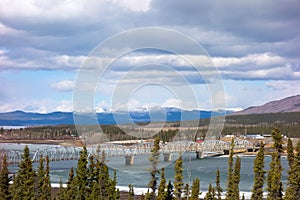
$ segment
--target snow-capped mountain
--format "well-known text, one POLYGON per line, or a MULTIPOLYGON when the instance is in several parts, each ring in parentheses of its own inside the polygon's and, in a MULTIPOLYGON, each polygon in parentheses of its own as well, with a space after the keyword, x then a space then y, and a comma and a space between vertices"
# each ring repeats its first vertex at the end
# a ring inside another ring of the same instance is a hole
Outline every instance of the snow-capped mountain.
MULTIPOLYGON (((98 109, 96 114, 99 124, 112 124, 121 123, 123 124, 135 122, 171 122, 189 120, 194 120, 208 118, 212 116, 219 116, 224 115, 229 113, 223 110, 216 111, 186 110, 174 107, 140 107, 129 111, 112 111, 109 109, 98 109)), ((19 111, 13 111, 15 112, 0 113, 0 126, 15 126, 19 125, 24 126, 52 125, 67 124, 74 124, 74 116, 76 117, 76 121, 85 124, 91 124, 95 123, 95 119, 93 119, 93 115, 86 113, 82 114, 78 113, 66 112, 55 112, 44 114, 19 111)))

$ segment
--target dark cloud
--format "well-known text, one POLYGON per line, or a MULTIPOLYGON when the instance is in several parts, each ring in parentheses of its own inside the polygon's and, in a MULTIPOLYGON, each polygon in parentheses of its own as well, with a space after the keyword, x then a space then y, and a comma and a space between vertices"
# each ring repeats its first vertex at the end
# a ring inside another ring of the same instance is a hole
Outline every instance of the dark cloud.
MULTIPOLYGON (((297 66, 300 49, 300 13, 298 9, 300 5, 299 0, 273 1, 275 0, 256 1, 248 0, 244 1, 214 0, 197 1, 193 0, 182 1, 178 0, 170 1, 152 0, 147 11, 138 12, 122 7, 123 5, 107 1, 91 1, 87 3, 74 1, 73 3, 63 1, 55 2, 47 1, 30 4, 25 2, 2 5, 0 9, 0 26, 1 34, 0 47, 7 48, 10 52, 0 56, 5 59, 1 61, 1 68, 38 69, 50 70, 69 69, 77 69, 80 64, 80 56, 85 56, 98 44, 113 35, 127 29, 148 26, 158 26, 177 29, 201 43, 212 57, 232 58, 240 60, 256 55, 270 54, 282 58, 281 62, 275 63, 239 62, 225 67, 221 63, 219 66, 225 77, 235 79, 246 79, 250 77, 255 77, 255 73, 249 75, 240 73, 239 71, 254 71, 275 68, 290 63, 293 67, 297 66)), ((172 48, 179 49, 183 52, 187 50, 177 45, 177 40, 167 40, 168 36, 157 35, 157 37, 166 37, 166 46, 172 48)), ((151 44, 152 32, 148 34, 129 42, 134 43, 147 41, 151 44)), ((128 70, 125 62, 124 66, 120 65, 113 70, 128 70)), ((273 72, 265 76, 258 75, 258 79, 272 78, 273 72)), ((174 66, 177 71, 186 71, 188 68, 174 66)), ((115 44, 114 48, 119 48, 123 44, 115 44)), ((284 79, 296 77, 285 75, 284 79)), ((193 49, 188 49, 189 53, 193 53, 193 49)), ((165 54, 165 52, 154 52, 158 54, 165 54)), ((290 73, 294 73, 291 69, 290 73)), ((274 79, 278 79, 277 75, 274 79)))
POLYGON ((296 37, 299 35, 300 25, 300 15, 298 11, 300 4, 298 0, 278 1, 269 0, 263 1, 253 1, 249 0, 243 1, 231 1, 227 0, 221 1, 214 0, 210 1, 198 1, 190 0, 182 2, 181 0, 170 1, 152 0, 151 5, 153 10, 151 14, 156 14, 156 19, 159 19, 159 23, 162 23, 168 25, 172 24, 176 26, 193 26, 202 27, 206 30, 212 30, 230 33, 244 38, 248 38, 257 41, 281 41, 296 37))

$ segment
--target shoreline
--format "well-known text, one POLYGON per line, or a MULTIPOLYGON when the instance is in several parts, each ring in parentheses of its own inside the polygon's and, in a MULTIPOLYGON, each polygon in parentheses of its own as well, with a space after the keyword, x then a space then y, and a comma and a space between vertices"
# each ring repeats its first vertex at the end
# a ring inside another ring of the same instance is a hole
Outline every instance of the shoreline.
POLYGON ((74 146, 78 147, 82 146, 82 142, 79 140, 74 140, 56 139, 45 139, 47 140, 41 139, 5 139, 1 139, 0 141, 0 145, 1 147, 1 143, 7 143, 26 144, 42 144, 53 145, 70 146, 74 146))
MULTIPOLYGON (((149 188, 146 188, 134 187, 134 197, 140 199, 141 195, 147 193, 148 189, 149 188)), ((127 199, 129 188, 125 186, 116 186, 119 190, 120 191, 121 199, 127 199)), ((250 191, 240 191, 240 198, 244 194, 246 200, 250 200, 251 198, 252 192, 250 191)), ((201 190, 200 189, 201 193, 199 196, 199 200, 203 200, 205 196, 208 191, 206 190, 201 190)), ((51 187, 54 192, 57 191, 58 191, 59 185, 58 183, 53 183, 52 182, 51 187)), ((222 199, 225 199, 226 195, 226 192, 222 192, 222 199)), ((264 198, 267 198, 267 192, 264 192, 263 194, 264 198)), ((63 187, 65 188, 68 186, 65 184, 63 184, 63 187)))

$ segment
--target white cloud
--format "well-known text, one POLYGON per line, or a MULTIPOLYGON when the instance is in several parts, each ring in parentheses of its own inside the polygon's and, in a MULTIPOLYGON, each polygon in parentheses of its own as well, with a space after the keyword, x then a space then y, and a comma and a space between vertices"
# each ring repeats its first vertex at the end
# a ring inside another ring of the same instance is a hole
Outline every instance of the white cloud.
POLYGON ((74 82, 70 80, 64 80, 51 84, 51 87, 59 91, 64 92, 69 92, 73 90, 74 86, 74 82))
POLYGON ((58 101, 58 105, 56 105, 56 107, 54 111, 70 112, 74 111, 73 110, 73 106, 71 101, 67 100, 63 100, 59 102, 58 101))
POLYGON ((62 100, 58 101, 50 99, 43 99, 38 101, 36 100, 17 102, 13 102, 2 104, 0 106, 0 112, 10 112, 18 110, 21 110, 26 112, 30 112, 47 113, 57 111, 68 112, 72 112, 73 108, 72 106, 72 102, 68 100, 62 100))
POLYGON ((284 64, 289 61, 288 60, 282 57, 277 55, 273 55, 268 52, 260 54, 251 54, 244 57, 239 57, 241 58, 235 57, 217 57, 213 58, 213 61, 215 65, 221 68, 234 68, 235 70, 239 70, 243 71, 246 69, 252 70, 257 69, 264 69, 284 64))
POLYGON ((53 53, 44 52, 42 57, 40 57, 39 53, 30 57, 26 58, 27 57, 14 58, 10 57, 10 53, 7 51, 1 51, 0 56, 0 70, 8 70, 6 69, 13 70, 74 70, 78 69, 81 65, 85 58, 85 56, 74 56, 64 55, 54 56, 52 55, 53 53))
POLYGON ((21 33, 21 31, 19 31, 7 26, 0 22, 0 35, 16 35, 21 33))
POLYGON ((273 81, 271 82, 267 82, 265 85, 268 87, 272 88, 274 90, 282 90, 286 89, 290 87, 290 82, 282 81, 273 81))
POLYGON ((110 0, 114 3, 120 5, 120 6, 133 11, 138 11, 136 12, 142 11, 144 12, 150 9, 149 4, 151 0, 110 0))
POLYGON ((163 107, 174 107, 181 108, 181 101, 179 99, 171 98, 169 99, 167 99, 166 102, 163 103, 163 107))
MULTIPOLYGON (((33 78, 36 71, 46 74, 50 71, 56 71, 61 78, 61 73, 75 73, 84 61, 90 50, 100 43, 114 34, 133 28, 148 26, 165 27, 178 30, 202 44, 226 81, 236 80, 238 85, 244 86, 247 80, 254 82, 262 80, 270 82, 261 85, 274 93, 273 89, 280 90, 282 95, 289 95, 298 91, 300 72, 299 67, 300 15, 298 10, 299 4, 298 0, 291 0, 285 4, 279 4, 271 0, 261 1, 244 1, 239 3, 227 1, 193 1, 127 0, 93 0, 89 1, 77 0, 59 0, 50 1, 30 0, 26 1, 10 0, 0 0, 0 75, 4 77, 8 71, 14 70, 18 72, 31 74, 27 78, 33 78)), ((198 74, 191 70, 188 63, 176 55, 148 53, 144 54, 133 54, 120 58, 115 67, 110 70, 101 82, 100 91, 110 94, 116 84, 126 83, 127 85, 141 83, 146 80, 151 80, 165 84, 180 85, 171 73, 149 69, 136 71, 119 82, 125 73, 137 66, 150 63, 163 64, 174 67, 174 71, 190 80, 193 86, 204 85, 198 74)), ((214 75, 219 71, 213 71, 208 58, 195 55, 191 55, 193 50, 186 52, 183 46, 178 46, 175 40, 165 45, 179 49, 190 59, 202 65, 201 74, 207 76, 214 75)), ((59 91, 71 91, 74 84, 69 79, 49 85, 59 91)), ((234 101, 235 103, 244 102, 241 106, 258 102, 253 99, 260 99, 261 94, 255 94, 249 90, 245 98, 234 101)), ((126 44, 120 44, 103 52, 103 60, 107 55, 114 55, 126 44)), ((35 103, 41 111, 47 110, 46 105, 53 109, 68 109, 62 104, 53 103, 62 107, 54 107, 46 103, 42 105, 35 103)), ((150 41, 153 37, 162 37, 149 32, 145 36, 135 39, 134 44, 145 40, 150 41)), ((230 96, 234 97, 240 95, 232 88, 230 96)), ((86 83, 79 88, 81 90, 92 88, 86 83)), ((27 87, 35 86, 23 84, 20 90, 26 91, 27 87)), ((160 104, 166 103, 166 99, 160 100, 160 104)), ((7 76, 7 82, 13 79, 7 76)), ((15 82, 7 85, 19 85, 15 82)), ((2 106, 6 105, 2 97, 2 106)), ((270 98, 277 95, 268 94, 270 98)), ((35 97, 37 102, 41 97, 35 97)))

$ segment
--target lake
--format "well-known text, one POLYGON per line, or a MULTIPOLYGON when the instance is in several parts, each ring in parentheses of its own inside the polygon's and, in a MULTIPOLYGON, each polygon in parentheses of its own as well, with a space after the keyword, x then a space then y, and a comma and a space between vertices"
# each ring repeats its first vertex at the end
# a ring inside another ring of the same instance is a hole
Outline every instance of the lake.
MULTIPOLYGON (((184 179, 185 183, 191 183, 193 179, 197 177, 200 178, 200 184, 201 190, 206 191, 210 182, 214 185, 216 171, 219 167, 220 172, 221 184, 223 188, 226 188, 227 165, 228 157, 224 156, 218 157, 209 157, 202 159, 196 159, 195 153, 185 153, 183 155, 184 179)), ((150 166, 148 162, 148 156, 143 155, 141 156, 135 156, 133 165, 129 166, 124 164, 126 159, 122 157, 107 158, 107 164, 110 168, 111 174, 115 168, 117 175, 118 186, 122 186, 126 187, 130 184, 139 188, 146 188, 150 179, 150 175, 149 172, 150 166)), ((241 174, 240 191, 250 192, 252 188, 254 174, 253 173, 253 164, 255 157, 253 156, 241 156, 241 174)), ((72 161, 54 161, 50 162, 50 174, 52 183, 58 183, 61 177, 64 184, 67 180, 69 171, 71 167, 76 168, 77 161, 72 161)), ((166 180, 173 180, 174 174, 174 167, 175 161, 178 155, 172 155, 172 162, 161 162, 160 164, 165 167, 166 180)), ((286 157, 282 157, 282 165, 284 169, 282 176, 282 180, 285 186, 287 182, 287 176, 288 162, 286 157)), ((1 144, 1 148, 14 149, 19 150, 24 148, 25 144, 1 144)), ((53 145, 37 145, 33 144, 28 147, 33 150, 40 148, 48 148, 53 145)), ((271 159, 271 156, 265 156, 265 170, 268 170, 271 159)), ((18 169, 17 165, 10 165, 9 170, 14 173, 18 169)), ((38 163, 34 163, 35 169, 38 165, 38 163)))

